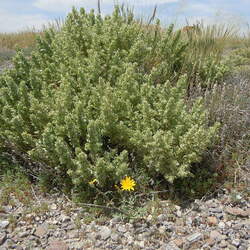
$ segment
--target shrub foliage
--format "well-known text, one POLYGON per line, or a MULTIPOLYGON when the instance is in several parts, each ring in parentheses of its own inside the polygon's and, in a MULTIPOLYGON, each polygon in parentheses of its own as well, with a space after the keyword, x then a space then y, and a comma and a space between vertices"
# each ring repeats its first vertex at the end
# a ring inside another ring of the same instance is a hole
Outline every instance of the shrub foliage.
POLYGON ((96 179, 100 188, 105 191, 110 190, 126 175, 135 178, 141 173, 151 179, 162 177, 172 183, 176 178, 189 176, 191 164, 199 161, 203 152, 210 144, 216 132, 217 125, 208 128, 206 113, 200 98, 191 107, 187 106, 185 100, 188 82, 182 71, 187 44, 181 40, 180 33, 173 33, 173 25, 163 32, 159 32, 159 22, 155 27, 155 32, 146 30, 133 16, 131 12, 125 13, 117 6, 113 14, 104 18, 91 12, 87 14, 84 9, 72 10, 60 31, 48 30, 43 38, 38 39, 36 48, 28 61, 20 51, 14 59, 14 68, 5 72, 0 79, 0 137, 2 146, 28 154, 33 159, 46 165, 52 178, 71 187, 75 187, 87 194, 91 192, 89 181, 96 179))

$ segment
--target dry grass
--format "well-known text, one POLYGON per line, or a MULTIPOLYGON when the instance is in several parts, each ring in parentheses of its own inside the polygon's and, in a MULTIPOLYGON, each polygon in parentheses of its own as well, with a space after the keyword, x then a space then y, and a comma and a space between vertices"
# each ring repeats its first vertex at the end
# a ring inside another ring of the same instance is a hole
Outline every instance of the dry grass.
POLYGON ((37 35, 41 35, 43 33, 33 30, 29 30, 20 32, 12 33, 0 33, 0 48, 3 49, 13 50, 17 47, 22 48, 29 48, 34 46, 35 44, 37 35))

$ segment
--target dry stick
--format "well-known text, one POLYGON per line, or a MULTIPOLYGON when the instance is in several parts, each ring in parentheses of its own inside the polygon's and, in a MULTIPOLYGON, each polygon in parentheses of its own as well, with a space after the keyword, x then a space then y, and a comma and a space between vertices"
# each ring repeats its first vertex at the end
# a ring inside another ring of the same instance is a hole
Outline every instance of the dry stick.
POLYGON ((100 0, 98 0, 98 14, 101 15, 101 11, 100 0))
POLYGON ((138 194, 137 197, 144 196, 144 195, 148 196, 153 194, 164 193, 170 192, 170 191, 168 188, 167 190, 155 191, 144 193, 138 194))
MULTIPOLYGON (((208 191, 199 201, 201 202, 205 200, 209 195, 211 196, 212 195, 217 191, 221 189, 223 187, 224 183, 222 184, 212 192, 208 191)), ((192 206, 191 207, 189 210, 188 209, 184 215, 186 215, 190 213, 195 207, 195 205, 194 205, 192 206)))
POLYGON ((20 165, 24 171, 26 171, 27 174, 33 177, 33 178, 38 180, 39 179, 35 172, 31 169, 30 163, 32 163, 32 166, 37 165, 35 166, 42 167, 46 168, 47 166, 44 165, 37 162, 33 161, 30 160, 28 155, 22 152, 18 151, 12 143, 6 142, 5 141, 5 146, 6 146, 8 151, 6 152, 12 157, 17 160, 18 163, 20 163, 20 159, 24 164, 24 167, 23 164, 20 165))
MULTIPOLYGON (((81 205, 87 207, 92 207, 105 209, 110 210, 114 210, 121 213, 126 215, 129 216, 130 216, 129 214, 122 210, 118 208, 114 207, 99 205, 94 204, 82 203, 77 203, 75 204, 81 205)), ((62 193, 65 198, 70 202, 73 203, 68 196, 63 193, 62 193)))
POLYGON ((103 209, 114 210, 123 214, 126 214, 124 215, 130 216, 129 214, 124 211, 121 210, 115 207, 111 207, 100 205, 93 204, 81 203, 77 203, 77 204, 88 207, 102 208, 103 209))
POLYGON ((157 7, 157 5, 155 5, 152 16, 151 17, 147 25, 149 26, 154 19, 156 15, 157 7))
POLYGON ((40 206, 41 204, 41 203, 37 196, 36 196, 33 186, 31 184, 31 188, 33 195, 38 202, 40 206))

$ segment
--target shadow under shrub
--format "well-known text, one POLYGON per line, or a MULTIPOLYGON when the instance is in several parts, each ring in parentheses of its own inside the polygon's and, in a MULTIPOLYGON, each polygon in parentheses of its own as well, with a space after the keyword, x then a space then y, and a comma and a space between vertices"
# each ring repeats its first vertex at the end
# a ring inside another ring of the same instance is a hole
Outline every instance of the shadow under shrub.
POLYGON ((182 65, 186 44, 180 40, 180 34, 173 34, 171 25, 163 34, 148 32, 134 19, 132 13, 124 15, 117 6, 112 16, 102 17, 91 12, 87 14, 82 8, 79 12, 74 9, 68 16, 64 25, 59 32, 50 30, 45 33, 44 40, 40 38, 30 60, 26 59, 20 51, 14 59, 14 68, 4 73, 0 78, 0 143, 6 146, 14 145, 15 150, 28 154, 32 160, 40 162, 47 167, 44 182, 48 179, 47 173, 49 173, 54 183, 78 193, 86 200, 94 200, 100 193, 110 199, 118 193, 115 187, 125 175, 132 177, 136 182, 136 189, 143 188, 143 182, 139 181, 142 173, 147 178, 155 179, 160 177, 171 183, 177 178, 184 178, 190 175, 190 165, 201 160, 204 151, 213 141, 218 125, 207 126, 207 115, 201 99, 197 99, 191 107, 187 107, 185 103, 187 84, 186 77, 181 75, 182 65), (95 186, 89 183, 94 180, 96 181, 95 186))

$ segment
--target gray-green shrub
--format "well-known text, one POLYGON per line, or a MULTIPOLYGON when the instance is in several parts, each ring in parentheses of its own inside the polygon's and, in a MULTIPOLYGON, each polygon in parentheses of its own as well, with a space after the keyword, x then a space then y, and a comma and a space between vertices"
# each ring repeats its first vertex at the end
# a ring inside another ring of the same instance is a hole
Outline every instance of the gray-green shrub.
POLYGON ((191 108, 185 104, 187 85, 186 77, 181 75, 187 44, 181 41, 180 33, 174 34, 172 25, 163 33, 158 32, 157 24, 154 33, 146 31, 134 18, 132 13, 123 14, 117 6, 112 16, 102 17, 91 12, 87 14, 84 9, 72 10, 60 31, 48 30, 43 39, 40 38, 30 60, 26 59, 20 51, 14 59, 14 68, 1 76, 0 81, 0 134, 1 144, 27 154, 34 160, 44 163, 50 170, 51 177, 66 185, 73 186, 85 194, 93 192, 88 182, 96 177, 100 190, 111 190, 126 174, 135 178, 142 172, 150 178, 164 177, 167 181, 172 182, 177 178, 189 176, 191 164, 200 160, 202 153, 210 144, 216 134, 217 124, 211 127, 207 126, 206 112, 203 107, 202 99, 198 99, 191 108))

